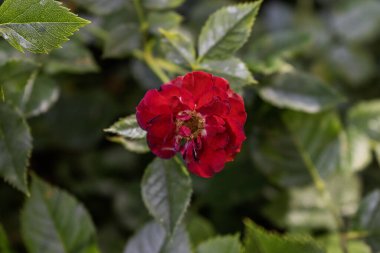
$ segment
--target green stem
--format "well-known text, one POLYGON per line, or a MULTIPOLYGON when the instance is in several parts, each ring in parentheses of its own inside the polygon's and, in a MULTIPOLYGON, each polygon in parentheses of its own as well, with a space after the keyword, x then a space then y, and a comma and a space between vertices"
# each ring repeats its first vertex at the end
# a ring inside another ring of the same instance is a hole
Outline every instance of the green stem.
POLYGON ((149 41, 149 42, 145 44, 145 46, 143 54, 143 58, 146 63, 151 70, 156 74, 163 83, 166 83, 170 81, 170 79, 166 74, 158 65, 152 53, 154 45, 154 43, 153 41, 149 41))
POLYGON ((148 28, 148 24, 145 18, 143 8, 141 5, 141 0, 133 0, 133 3, 140 23, 140 29, 145 38, 146 37, 146 33, 148 28))

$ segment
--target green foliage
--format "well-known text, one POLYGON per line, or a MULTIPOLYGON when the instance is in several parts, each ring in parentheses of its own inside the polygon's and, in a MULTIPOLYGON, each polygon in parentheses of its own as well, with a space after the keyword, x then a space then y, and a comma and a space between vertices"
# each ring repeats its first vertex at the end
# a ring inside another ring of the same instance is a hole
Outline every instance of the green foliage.
POLYGON ((373 101, 369 101, 363 102, 357 105, 350 110, 349 117, 350 124, 358 130, 374 140, 380 141, 380 100, 375 100, 373 101))
POLYGON ((9 43, 21 52, 25 50, 36 53, 47 53, 53 49, 59 47, 63 42, 67 41, 70 36, 81 27, 89 23, 89 22, 69 12, 69 10, 61 6, 60 3, 54 0, 6 0, 0 7, 0 33, 9 43))
POLYGON ((122 24, 115 27, 110 31, 109 35, 106 40, 104 52, 104 57, 109 58, 111 57, 116 58, 124 57, 132 53, 133 50, 138 48, 140 44, 141 38, 139 32, 139 27, 135 24, 131 24, 122 24))
POLYGON ((254 253, 280 253, 284 252, 301 253, 321 253, 326 252, 318 244, 309 237, 305 236, 296 236, 288 235, 282 236, 272 233, 266 231, 249 220, 246 220, 245 223, 246 228, 245 245, 246 249, 245 252, 254 253))
POLYGON ((241 251, 241 247, 238 234, 234 236, 230 236, 216 237, 205 242, 199 245, 196 252, 199 253, 240 253, 241 251))
POLYGON ((26 245, 30 253, 52 252, 63 253, 75 252, 82 253, 99 253, 95 240, 95 229, 92 221, 86 209, 71 195, 59 189, 49 185, 34 175, 31 190, 31 198, 27 200, 21 216, 22 232, 26 245))
POLYGON ((191 66, 195 60, 195 51, 193 43, 187 36, 177 31, 172 31, 160 30, 163 38, 163 42, 161 44, 162 49, 165 55, 165 58, 177 64, 186 64, 191 66))
POLYGON ((187 222, 187 228, 189 235, 191 243, 194 247, 198 245, 202 242, 209 239, 215 235, 215 230, 211 223, 206 219, 201 217, 202 216, 194 216, 188 221, 187 222))
POLYGON ((353 227, 359 231, 364 231, 367 235, 365 239, 368 244, 371 248, 373 252, 378 252, 380 249, 380 243, 378 239, 380 236, 380 190, 375 190, 363 199, 358 210, 353 227))
POLYGON ((224 59, 229 57, 245 43, 249 36, 261 3, 261 1, 256 1, 258 2, 227 7, 220 10, 213 14, 202 29, 199 39, 198 45, 199 49, 199 60, 208 59, 224 59))
POLYGON ((112 134, 116 136, 109 137, 110 140, 115 142, 120 143, 128 150, 140 153, 148 152, 149 150, 146 141, 146 132, 140 128, 137 122, 135 115, 131 115, 121 119, 109 128, 103 130, 107 133, 112 134))
POLYGON ((343 101, 343 97, 335 90, 314 77, 305 73, 294 72, 284 73, 278 74, 271 84, 260 87, 260 94, 261 98, 275 106, 309 113, 316 113, 336 106, 343 101))
POLYGON ((136 235, 130 239, 123 253, 190 253, 189 243, 186 232, 182 226, 178 229, 177 233, 172 237, 170 241, 165 241, 166 233, 163 227, 159 224, 155 222, 150 222, 138 231, 136 235))
POLYGON ((237 58, 231 58, 224 60, 206 60, 201 63, 201 69, 214 74, 215 75, 223 77, 227 79, 231 83, 231 87, 235 90, 239 90, 246 85, 251 84, 258 83, 254 79, 251 73, 246 66, 244 62, 237 58))
POLYGON ((0 102, 0 174, 4 179, 4 180, 12 185, 19 190, 28 194, 26 171, 28 165, 28 161, 32 148, 32 138, 28 127, 24 118, 19 110, 8 104, 0 102))
POLYGON ((159 10, 173 8, 180 6, 184 1, 185 0, 141 0, 143 5, 145 7, 149 9, 154 9, 159 10))
POLYGON ((163 160, 156 158, 147 168, 142 181, 142 193, 145 204, 152 215, 158 222, 164 226, 166 232, 170 235, 175 232, 181 221, 189 204, 192 191, 191 186, 191 181, 188 173, 181 163, 176 160, 163 160))
POLYGON ((0 252, 5 253, 11 253, 9 245, 9 242, 6 234, 4 230, 4 229, 0 223, 0 252))

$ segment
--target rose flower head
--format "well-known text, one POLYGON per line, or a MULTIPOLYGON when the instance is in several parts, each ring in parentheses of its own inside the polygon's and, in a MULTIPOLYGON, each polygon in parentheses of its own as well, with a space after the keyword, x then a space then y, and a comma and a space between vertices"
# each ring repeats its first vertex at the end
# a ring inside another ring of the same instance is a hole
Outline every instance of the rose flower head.
POLYGON ((242 97, 230 89, 228 82, 224 79, 205 72, 197 71, 179 77, 161 86, 159 90, 153 89, 148 91, 137 107, 136 117, 141 128, 147 131, 147 143, 154 154, 161 158, 167 159, 173 157, 177 152, 181 153, 187 165, 189 171, 201 177, 207 178, 222 170, 226 162, 232 161, 236 154, 240 151, 242 143, 246 138, 244 131, 244 126, 247 116, 242 97))

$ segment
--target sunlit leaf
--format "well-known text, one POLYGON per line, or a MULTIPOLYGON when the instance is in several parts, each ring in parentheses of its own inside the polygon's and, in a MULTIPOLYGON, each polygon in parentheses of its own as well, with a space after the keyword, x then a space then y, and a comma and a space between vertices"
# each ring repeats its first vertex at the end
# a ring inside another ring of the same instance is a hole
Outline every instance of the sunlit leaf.
POLYGON ((210 17, 202 29, 199 39, 198 45, 199 49, 199 59, 224 59, 229 57, 246 42, 250 34, 256 16, 261 5, 261 1, 255 1, 257 2, 231 6, 220 9, 210 17))
POLYGON ((36 53, 47 53, 53 49, 60 47, 62 43, 66 42, 71 35, 80 28, 89 23, 87 20, 80 18, 61 5, 61 3, 54 0, 5 0, 0 7, 0 34, 13 46, 21 52, 25 50, 36 53))
POLYGON ((236 236, 223 236, 210 239, 200 244, 197 248, 196 252, 199 253, 240 253, 241 251, 241 246, 238 235, 234 235, 236 236))
POLYGON ((311 237, 306 236, 288 235, 283 236, 278 234, 266 231, 249 220, 246 220, 245 223, 246 230, 245 239, 245 244, 246 252, 253 253, 281 253, 285 252, 300 253, 323 253, 325 252, 318 243, 314 241, 311 237))
POLYGON ((155 9, 159 10, 166 9, 175 8, 181 5, 185 0, 141 0, 144 7, 148 8, 149 9, 155 9))

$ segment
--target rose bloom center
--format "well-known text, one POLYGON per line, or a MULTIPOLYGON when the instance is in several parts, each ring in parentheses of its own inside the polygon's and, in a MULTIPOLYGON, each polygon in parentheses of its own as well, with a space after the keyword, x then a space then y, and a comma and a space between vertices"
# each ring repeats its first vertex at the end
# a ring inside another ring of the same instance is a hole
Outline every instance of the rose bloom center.
POLYGON ((203 116, 199 113, 195 111, 183 111, 178 114, 176 121, 177 133, 187 140, 190 140, 196 138, 201 134, 202 134, 205 127, 205 120, 203 116), (183 126, 189 129, 191 133, 189 135, 185 134, 185 137, 181 132, 181 128, 182 130, 183 126))

